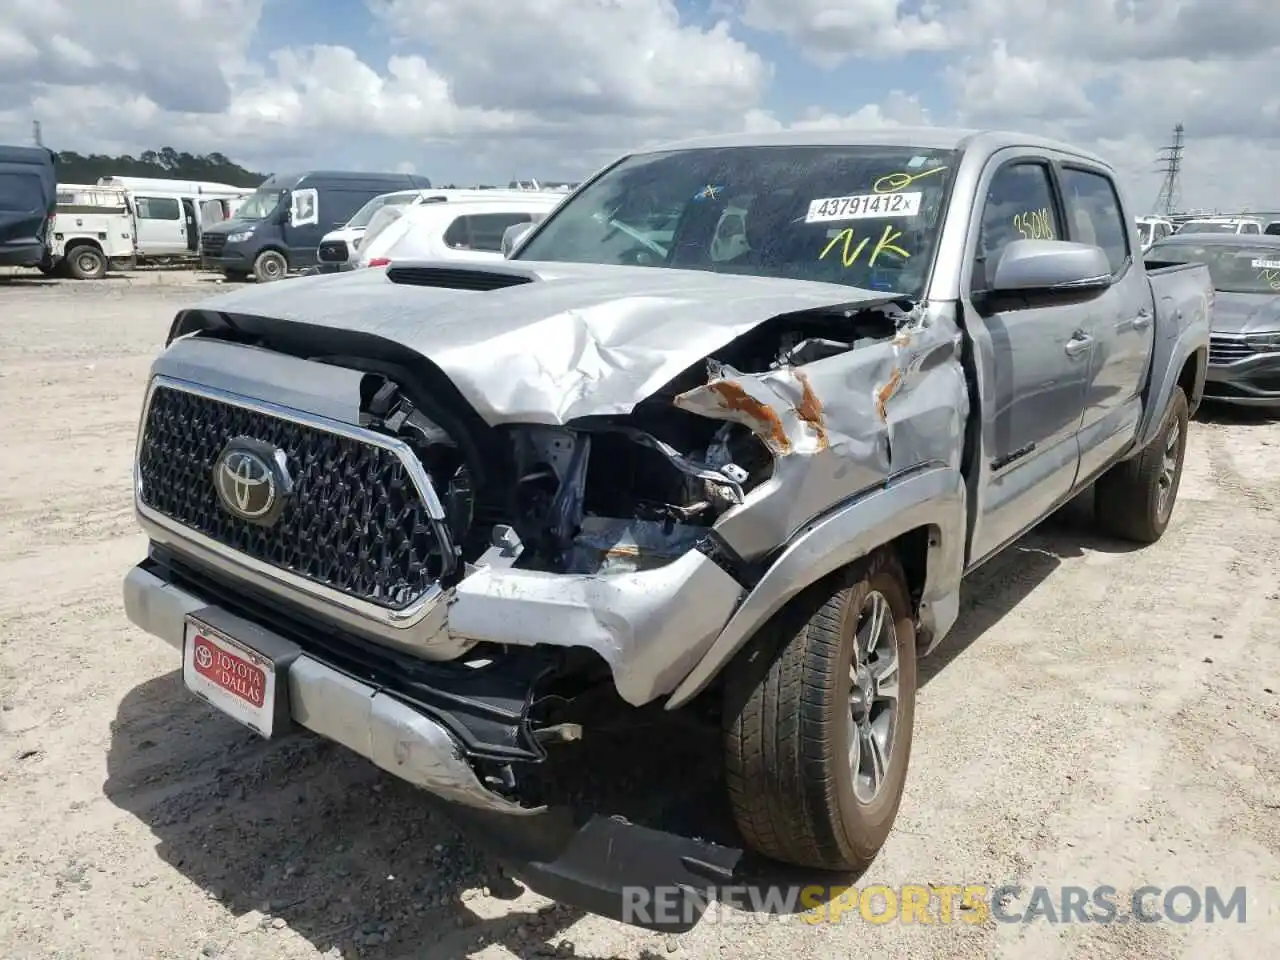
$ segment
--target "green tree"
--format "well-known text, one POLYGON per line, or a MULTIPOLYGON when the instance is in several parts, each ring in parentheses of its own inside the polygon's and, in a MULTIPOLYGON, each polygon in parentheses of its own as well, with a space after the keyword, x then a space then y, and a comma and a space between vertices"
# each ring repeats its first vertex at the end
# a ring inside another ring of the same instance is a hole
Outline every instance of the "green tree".
POLYGON ((128 155, 114 156, 99 154, 82 155, 70 150, 58 153, 58 180, 63 183, 95 183, 102 177, 117 176, 148 177, 217 182, 250 188, 259 186, 268 175, 246 169, 218 152, 195 155, 166 146, 156 150, 146 150, 136 157, 128 155))

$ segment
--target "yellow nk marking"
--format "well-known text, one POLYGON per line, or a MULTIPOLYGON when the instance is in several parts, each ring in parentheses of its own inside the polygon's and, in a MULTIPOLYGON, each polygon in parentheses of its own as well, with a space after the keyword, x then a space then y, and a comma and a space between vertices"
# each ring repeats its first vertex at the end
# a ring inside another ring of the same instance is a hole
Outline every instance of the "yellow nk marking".
POLYGON ((905 172, 892 173, 878 178, 873 185, 873 192, 879 194, 897 192, 926 177, 945 171, 948 167, 937 167, 913 175, 905 172))
MULTIPOLYGON (((849 268, 855 264, 869 243, 869 238, 864 238, 853 247, 855 236, 852 228, 846 228, 831 239, 817 258, 822 261, 837 245, 841 245, 841 260, 844 267, 849 268)), ((891 226, 886 226, 880 239, 873 248, 868 262, 868 266, 874 266, 883 253, 906 259, 912 255, 895 243, 902 235, 902 231, 894 231, 891 226)))
POLYGON ((1280 271, 1271 269, 1265 269, 1260 271, 1259 278, 1274 290, 1280 290, 1280 271))

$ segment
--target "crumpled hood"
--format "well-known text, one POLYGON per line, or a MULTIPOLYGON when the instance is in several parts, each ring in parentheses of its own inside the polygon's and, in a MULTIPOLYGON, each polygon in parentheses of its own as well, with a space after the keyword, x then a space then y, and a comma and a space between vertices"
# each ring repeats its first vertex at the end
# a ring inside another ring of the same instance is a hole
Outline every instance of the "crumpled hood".
POLYGON ((474 291, 391 282, 386 269, 367 269, 253 285, 200 302, 192 309, 362 332, 398 343, 436 364, 485 421, 561 424, 582 416, 626 413, 686 369, 753 328, 780 314, 837 305, 869 306, 895 299, 874 291, 840 285, 660 268, 504 261, 496 264, 401 263, 392 269, 425 267, 473 275, 514 275, 532 281, 495 290, 474 291))
POLYGON ((1215 292, 1211 326, 1212 333, 1265 333, 1280 332, 1280 294, 1262 294, 1215 292))

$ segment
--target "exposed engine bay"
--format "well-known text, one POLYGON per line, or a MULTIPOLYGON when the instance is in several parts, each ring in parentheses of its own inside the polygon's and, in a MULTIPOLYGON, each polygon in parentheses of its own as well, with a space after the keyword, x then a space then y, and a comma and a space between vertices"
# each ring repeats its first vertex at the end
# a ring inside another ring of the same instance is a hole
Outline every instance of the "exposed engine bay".
MULTIPOLYGON (((810 312, 779 317, 755 329, 683 373, 623 417, 586 417, 567 426, 507 425, 477 431, 391 375, 369 372, 362 388, 362 425, 401 438, 411 445, 437 489, 446 512, 454 557, 439 557, 443 582, 456 582, 477 566, 506 567, 559 573, 598 574, 644 570, 667 563, 691 548, 726 511, 744 503, 749 494, 773 476, 777 456, 788 444, 778 417, 728 378, 796 368, 893 337, 907 315, 901 303, 890 303, 856 311, 810 312), (715 388, 723 411, 720 420, 680 408, 681 398, 709 384, 715 388)), ((821 402, 807 389, 795 412, 814 423, 821 420, 821 402)), ((368 365, 351 357, 313 356, 308 359, 368 370, 368 365)))

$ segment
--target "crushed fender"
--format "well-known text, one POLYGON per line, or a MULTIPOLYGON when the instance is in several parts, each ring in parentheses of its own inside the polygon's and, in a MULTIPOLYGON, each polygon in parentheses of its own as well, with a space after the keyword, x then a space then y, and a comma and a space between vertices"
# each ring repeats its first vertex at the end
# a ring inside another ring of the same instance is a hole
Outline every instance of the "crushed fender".
POLYGON ((805 373, 797 369, 785 368, 759 374, 745 375, 729 366, 708 361, 708 383, 674 397, 674 406, 692 413, 738 423, 754 432, 776 456, 819 453, 831 446, 822 403, 805 373))

